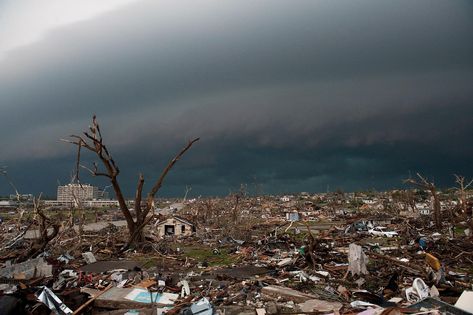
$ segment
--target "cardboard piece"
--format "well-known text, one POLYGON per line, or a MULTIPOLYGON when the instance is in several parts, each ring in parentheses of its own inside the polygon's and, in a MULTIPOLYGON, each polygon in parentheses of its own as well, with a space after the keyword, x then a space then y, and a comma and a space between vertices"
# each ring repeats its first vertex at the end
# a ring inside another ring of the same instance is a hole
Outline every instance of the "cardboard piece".
POLYGON ((457 301, 455 305, 455 307, 459 308, 470 313, 473 313, 473 291, 463 291, 461 295, 457 301))

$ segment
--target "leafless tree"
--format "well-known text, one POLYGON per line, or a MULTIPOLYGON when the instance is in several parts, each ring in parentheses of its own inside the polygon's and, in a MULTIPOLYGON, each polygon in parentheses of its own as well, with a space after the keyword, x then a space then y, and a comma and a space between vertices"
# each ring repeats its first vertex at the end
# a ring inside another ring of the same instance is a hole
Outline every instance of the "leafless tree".
POLYGON ((232 219, 233 223, 237 223, 237 222, 241 216, 240 203, 243 199, 244 200, 247 195, 247 185, 245 184, 241 184, 238 192, 231 194, 231 197, 235 200, 233 209, 232 210, 232 219))
POLYGON ((316 238, 312 235, 311 227, 307 221, 303 222, 306 226, 308 234, 307 239, 308 246, 307 248, 306 259, 307 261, 309 257, 310 259, 310 264, 311 262, 313 268, 315 269, 317 265, 315 253, 317 244, 316 238))
POLYGON ((454 174, 456 181, 455 181, 458 186, 457 189, 459 196, 460 205, 463 216, 467 216, 467 208, 468 208, 466 195, 466 191, 473 183, 473 179, 467 183, 465 183, 465 177, 460 175, 454 174))
POLYGON ((79 168, 83 168, 90 172, 92 176, 99 176, 108 178, 113 188, 121 210, 126 220, 129 234, 128 243, 121 249, 123 250, 127 248, 132 244, 138 243, 144 240, 143 228, 153 219, 154 215, 148 216, 149 212, 154 209, 154 202, 155 196, 161 187, 167 174, 176 163, 191 147, 199 138, 191 140, 187 144, 167 165, 146 196, 145 204, 142 208, 143 188, 145 180, 143 174, 139 174, 135 196, 135 219, 133 216, 127 204, 120 185, 118 181, 118 177, 120 170, 104 142, 100 127, 94 114, 89 131, 83 132, 83 135, 71 135, 69 140, 63 140, 77 146, 77 158, 76 167, 77 171, 76 178, 79 179, 79 168), (93 168, 88 168, 80 163, 82 147, 94 153, 99 159, 105 170, 99 172, 97 163, 93 163, 93 168))
POLYGON ((391 204, 394 208, 399 216, 399 212, 403 211, 407 212, 411 211, 413 212, 417 212, 416 203, 413 193, 411 190, 399 190, 392 194, 391 196, 393 200, 391 204))
MULTIPOLYGON (((10 245, 4 248, 8 248, 14 245, 17 241, 22 239, 31 226, 37 224, 39 228, 39 238, 35 239, 28 251, 27 251, 20 256, 18 260, 21 261, 42 253, 51 240, 55 238, 59 232, 60 226, 57 222, 46 216, 42 206, 41 199, 42 193, 37 197, 33 197, 33 219, 18 237, 13 240, 10 245), (50 234, 50 227, 52 231, 50 234)), ((26 210, 22 203, 23 200, 21 195, 15 185, 12 179, 8 174, 4 165, 0 169, 0 175, 4 176, 15 192, 16 198, 18 205, 19 216, 17 224, 19 230, 20 230, 22 218, 26 210)))
POLYGON ((428 190, 432 194, 433 202, 434 217, 434 221, 436 228, 441 229, 442 225, 441 220, 441 214, 440 201, 438 193, 435 184, 432 182, 430 182, 424 177, 418 173, 416 173, 418 179, 410 178, 406 179, 404 182, 412 185, 421 189, 428 190))
POLYGON ((12 179, 9 175, 7 171, 7 167, 5 166, 0 166, 0 175, 4 176, 6 179, 9 185, 11 186, 15 193, 18 200, 20 200, 20 194, 14 183, 12 179))
POLYGON ((239 217, 239 207, 240 201, 242 197, 243 196, 239 193, 235 193, 233 196, 235 200, 234 206, 232 210, 232 219, 235 224, 236 224, 239 217))
POLYGON ((38 222, 39 226, 39 230, 40 234, 39 243, 41 246, 38 252, 42 252, 48 243, 58 234, 60 225, 55 222, 46 216, 43 211, 41 203, 41 195, 37 198, 33 199, 34 208, 34 212, 37 217, 38 222), (53 233, 49 234, 48 228, 53 227, 53 233))
POLYGON ((15 197, 17 201, 18 207, 17 205, 18 215, 17 226, 18 230, 20 230, 23 217, 25 213, 26 209, 22 203, 22 200, 21 195, 18 190, 13 180, 9 175, 7 171, 7 167, 5 166, 0 166, 0 175, 4 176, 9 184, 11 186, 15 193, 15 197))
POLYGON ((197 214, 197 217, 201 216, 203 219, 203 224, 207 224, 209 219, 213 217, 214 217, 215 208, 213 204, 212 205, 212 201, 209 197, 208 199, 203 200, 199 210, 197 214))
MULTIPOLYGON (((78 221, 77 219, 78 227, 78 233, 79 245, 83 244, 82 243, 82 236, 84 233, 84 229, 83 229, 85 221, 85 213, 82 201, 76 193, 76 189, 71 189, 71 191, 73 202, 71 205, 70 214, 70 225, 72 230, 74 231, 75 222, 75 218, 74 213, 76 208, 77 209, 78 221)), ((84 189, 82 185, 79 186, 80 189, 84 189)), ((73 182, 72 180, 71 183, 73 182)))
POLYGON ((49 217, 44 213, 43 206, 41 202, 41 193, 38 197, 33 198, 33 221, 37 223, 39 228, 39 237, 34 240, 30 247, 18 260, 21 261, 34 257, 42 253, 46 248, 50 241, 52 241, 58 234, 60 229, 60 225, 54 220, 49 217), (49 231, 51 227, 52 231, 49 231))
POLYGON ((187 200, 187 196, 190 191, 192 190, 192 186, 187 186, 186 184, 185 193, 185 194, 183 198, 183 202, 185 202, 187 200))

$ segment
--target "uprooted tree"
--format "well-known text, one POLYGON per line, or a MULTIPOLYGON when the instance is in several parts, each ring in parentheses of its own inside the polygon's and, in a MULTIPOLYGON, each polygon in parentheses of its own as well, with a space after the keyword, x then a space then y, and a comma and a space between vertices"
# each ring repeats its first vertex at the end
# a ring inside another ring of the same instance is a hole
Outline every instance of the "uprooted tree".
POLYGON ((154 200, 157 193, 162 186, 166 176, 171 169, 176 163, 191 147, 200 138, 196 138, 188 142, 186 146, 169 162, 146 196, 146 200, 144 205, 142 205, 143 188, 145 180, 144 176, 140 173, 136 189, 135 198, 135 217, 128 207, 120 185, 118 181, 118 177, 120 170, 107 147, 104 143, 98 122, 94 114, 89 131, 83 132, 83 135, 71 135, 69 140, 64 140, 77 146, 76 175, 76 180, 79 180, 79 169, 82 168, 90 172, 93 177, 98 176, 105 177, 109 179, 113 188, 121 210, 126 220, 129 234, 128 241, 122 250, 128 249, 130 245, 139 243, 144 241, 144 227, 154 218, 153 214, 149 215, 154 208, 154 200), (105 170, 99 172, 99 167, 97 163, 93 163, 93 168, 89 168, 81 164, 81 149, 84 148, 94 153, 99 159, 105 170))

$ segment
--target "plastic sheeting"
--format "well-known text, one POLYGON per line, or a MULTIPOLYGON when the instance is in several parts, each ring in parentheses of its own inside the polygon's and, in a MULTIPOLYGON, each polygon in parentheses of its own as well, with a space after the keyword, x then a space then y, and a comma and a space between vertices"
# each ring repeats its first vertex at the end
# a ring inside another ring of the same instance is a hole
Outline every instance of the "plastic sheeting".
POLYGON ((62 315, 71 314, 74 312, 66 306, 50 289, 44 286, 36 293, 38 300, 45 304, 48 308, 56 314, 62 315))

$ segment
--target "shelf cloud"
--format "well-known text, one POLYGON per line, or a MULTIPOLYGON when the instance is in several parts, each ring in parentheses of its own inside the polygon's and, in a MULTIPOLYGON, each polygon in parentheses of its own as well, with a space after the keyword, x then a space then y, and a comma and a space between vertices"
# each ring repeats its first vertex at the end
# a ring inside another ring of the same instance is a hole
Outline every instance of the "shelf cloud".
MULTIPOLYGON (((186 1, 178 2, 124 0, 103 2, 87 1, 45 1, 50 7, 49 16, 42 16, 33 2, 13 1, 0 5, 0 34, 0 141, 0 163, 8 165, 10 174, 25 191, 54 193, 57 180, 66 181, 74 164, 74 148, 57 141, 88 127, 92 114, 97 114, 110 147, 123 171, 121 180, 131 195, 139 170, 150 179, 189 138, 198 137, 202 139, 174 169, 164 194, 177 195, 189 184, 194 194, 224 194, 243 183, 261 187, 267 193, 294 191, 318 191, 337 187, 348 190, 399 186, 409 171, 421 171, 444 185, 453 185, 452 172, 473 176, 470 164, 473 157, 473 5, 468 1, 399 1, 393 2, 365 1, 259 1, 255 3, 236 1, 186 1)), ((8 194, 9 185, 0 182, 0 194, 8 194)))

